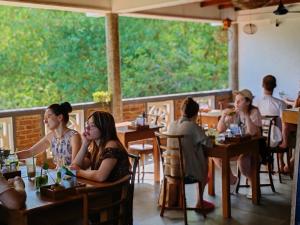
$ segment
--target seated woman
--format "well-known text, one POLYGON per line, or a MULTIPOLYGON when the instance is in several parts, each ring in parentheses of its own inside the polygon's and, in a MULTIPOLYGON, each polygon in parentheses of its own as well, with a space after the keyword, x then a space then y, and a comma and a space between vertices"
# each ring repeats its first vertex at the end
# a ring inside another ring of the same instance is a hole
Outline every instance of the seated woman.
POLYGON ((44 118, 44 122, 51 132, 49 133, 37 143, 33 146, 27 150, 20 151, 16 152, 19 158, 22 159, 32 157, 45 151, 50 146, 54 159, 56 160, 56 164, 63 164, 70 165, 80 148, 81 144, 81 139, 80 134, 76 131, 67 127, 67 124, 69 120, 69 114, 72 110, 71 105, 67 102, 60 104, 53 104, 48 107, 45 113, 44 118))
POLYGON ((71 167, 77 170, 77 176, 100 182, 117 180, 130 173, 130 165, 127 152, 126 150, 119 140, 117 135, 114 118, 109 112, 97 111, 92 114, 88 119, 86 129, 82 136, 83 143, 71 167), (85 169, 90 167, 90 169, 86 170, 85 169))
MULTIPOLYGON (((180 119, 171 123, 168 130, 168 134, 179 135, 185 135, 182 142, 182 146, 185 168, 185 175, 187 183, 195 183, 200 181, 202 185, 202 195, 207 182, 208 168, 208 159, 205 155, 204 150, 205 147, 213 147, 209 137, 206 136, 203 129, 196 123, 198 115, 199 107, 198 103, 191 98, 186 98, 183 103, 181 107, 181 115, 182 115, 180 119)), ((204 200, 204 208, 208 208, 213 209, 214 205, 204 200)), ((200 196, 197 195, 196 209, 197 208, 201 207, 200 196)), ((172 143, 172 139, 167 141, 168 146, 175 146, 179 143, 172 143)), ((179 165, 178 162, 172 162, 171 160, 170 164, 179 165)), ((168 173, 167 169, 164 173, 168 173)), ((169 198, 173 198, 170 195, 169 198)), ((169 172, 173 173, 172 171, 169 172)))
MULTIPOLYGON (((262 119, 260 113, 258 109, 252 105, 253 98, 254 98, 250 90, 244 88, 244 90, 236 92, 235 101, 234 105, 236 110, 228 109, 224 110, 220 119, 218 123, 217 128, 218 132, 225 132, 230 126, 230 124, 237 124, 241 125, 244 129, 245 134, 248 134, 252 136, 261 136, 262 119)), ((250 182, 251 180, 251 175, 252 165, 251 154, 245 154, 238 157, 238 166, 242 174, 247 177, 250 182)), ((231 192, 235 191, 235 187, 238 182, 237 177, 233 175, 233 174, 230 168, 230 176, 231 192)), ((221 161, 215 158, 214 160, 217 166, 221 167, 221 161)), ((252 198, 252 192, 250 188, 247 198, 252 198)))
POLYGON ((8 181, 3 177, 1 173, 0 174, 0 202, 5 206, 10 209, 18 209, 23 208, 25 203, 26 197, 26 193, 24 189, 25 187, 24 183, 21 177, 16 177, 13 179, 9 179, 8 181))

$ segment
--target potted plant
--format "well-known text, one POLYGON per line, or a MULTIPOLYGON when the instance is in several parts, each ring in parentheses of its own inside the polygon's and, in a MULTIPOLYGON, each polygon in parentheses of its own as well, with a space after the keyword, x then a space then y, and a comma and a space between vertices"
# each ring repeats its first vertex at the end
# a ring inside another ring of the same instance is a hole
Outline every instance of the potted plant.
POLYGON ((107 91, 97 91, 93 93, 93 98, 94 102, 97 102, 106 104, 110 103, 111 99, 111 94, 107 91))
POLYGON ((40 175, 39 177, 38 175, 35 179, 35 186, 38 191, 40 187, 47 184, 48 182, 48 173, 49 165, 46 163, 45 162, 41 168, 40 175))

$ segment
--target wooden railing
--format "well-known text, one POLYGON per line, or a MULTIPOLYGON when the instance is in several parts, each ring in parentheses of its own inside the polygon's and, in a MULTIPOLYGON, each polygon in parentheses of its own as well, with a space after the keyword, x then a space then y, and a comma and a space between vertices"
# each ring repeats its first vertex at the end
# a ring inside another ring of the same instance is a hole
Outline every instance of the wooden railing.
MULTIPOLYGON (((215 90, 211 91, 197 92, 144 97, 138 98, 123 99, 123 117, 124 121, 134 120, 137 116, 143 112, 148 112, 152 114, 157 114, 161 116, 160 123, 166 126, 171 121, 178 118, 180 114, 180 106, 184 98, 191 96, 202 105, 208 104, 213 108, 218 108, 220 102, 225 103, 230 102, 232 98, 232 94, 231 90, 215 90)), ((39 140, 47 131, 45 128, 43 121, 46 107, 37 107, 33 108, 27 109, 0 110, 0 147, 12 149, 23 149, 31 146, 39 140)), ((92 103, 84 103, 72 104, 73 110, 70 117, 70 126, 82 133, 85 119, 95 110, 100 110, 111 111, 110 105, 102 105, 98 103, 92 103)))

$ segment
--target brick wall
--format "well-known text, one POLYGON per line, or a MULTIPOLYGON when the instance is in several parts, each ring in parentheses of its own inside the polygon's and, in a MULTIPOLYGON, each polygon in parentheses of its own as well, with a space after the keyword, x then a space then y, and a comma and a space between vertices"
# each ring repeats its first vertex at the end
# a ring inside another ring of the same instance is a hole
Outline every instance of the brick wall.
MULTIPOLYGON (((41 139, 43 133, 41 123, 43 118, 42 117, 45 108, 37 108, 39 109, 20 110, 19 109, 17 113, 15 110, 0 112, 0 117, 14 117, 15 125, 14 124, 15 142, 15 148, 19 149, 25 149, 31 146, 41 139)), ((123 121, 132 121, 139 115, 146 110, 147 102, 159 102, 168 100, 172 100, 174 103, 174 119, 178 119, 180 116, 180 107, 183 101, 186 96, 198 97, 211 95, 215 95, 216 107, 217 109, 220 101, 225 107, 229 102, 232 102, 232 95, 230 91, 219 91, 221 92, 201 93, 181 94, 142 98, 131 99, 127 99, 123 101, 123 121)), ((84 114, 86 119, 93 111, 97 110, 102 110, 111 112, 110 105, 101 105, 97 103, 87 103, 83 104, 79 104, 75 105, 74 110, 84 109, 84 114)))
POLYGON ((16 144, 15 148, 20 149, 25 149, 32 146, 34 144, 38 141, 39 141, 42 135, 41 124, 41 115, 31 115, 29 116, 19 116, 15 117, 15 130, 16 144))
POLYGON ((127 103, 123 103, 123 121, 131 121, 136 119, 141 113, 146 111, 146 103, 131 103, 125 102, 127 103))

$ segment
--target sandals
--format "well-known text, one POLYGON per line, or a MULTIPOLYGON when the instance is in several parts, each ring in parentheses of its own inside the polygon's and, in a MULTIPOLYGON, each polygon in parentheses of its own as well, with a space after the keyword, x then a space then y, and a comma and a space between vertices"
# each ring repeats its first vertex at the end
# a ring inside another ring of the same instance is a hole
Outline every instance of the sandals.
POLYGON ((215 209, 215 205, 212 203, 205 200, 203 200, 203 204, 201 208, 199 206, 195 206, 200 208, 195 209, 195 212, 200 213, 206 212, 207 213, 213 211, 215 209))

